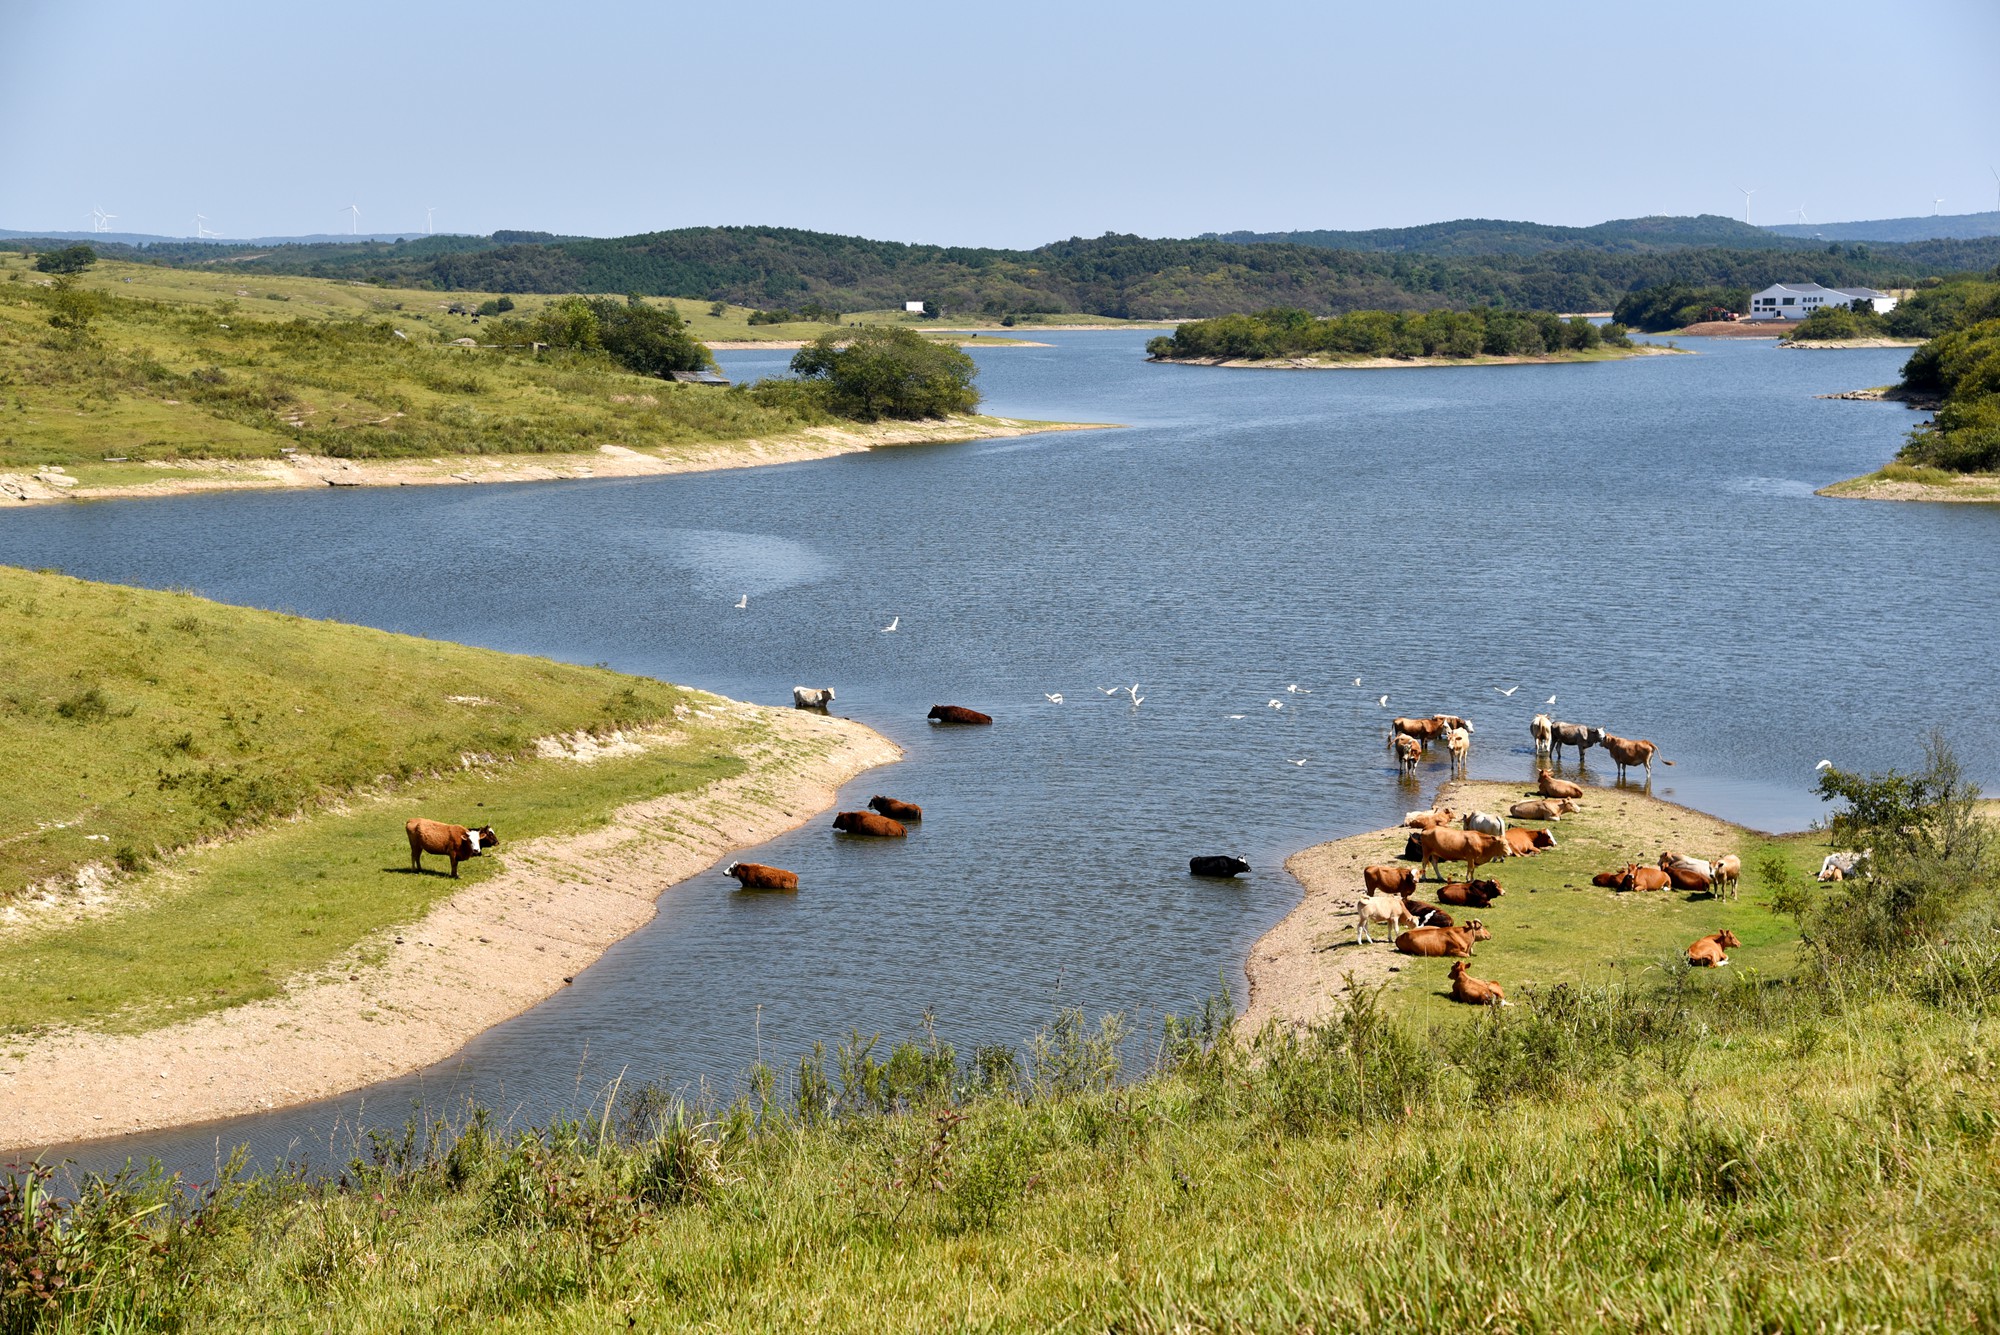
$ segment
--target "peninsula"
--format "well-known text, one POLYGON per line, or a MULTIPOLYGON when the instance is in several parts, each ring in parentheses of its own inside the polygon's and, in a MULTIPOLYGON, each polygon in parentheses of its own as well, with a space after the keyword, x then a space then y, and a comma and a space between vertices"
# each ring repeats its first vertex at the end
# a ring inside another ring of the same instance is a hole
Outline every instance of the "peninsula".
POLYGON ((1481 308, 1467 311, 1394 312, 1373 310, 1317 319, 1302 311, 1279 309, 1191 322, 1147 343, 1148 358, 1154 362, 1271 369, 1367 369, 1459 365, 1510 365, 1607 360, 1672 352, 1676 349, 1633 343, 1622 325, 1599 326, 1585 317, 1481 308))

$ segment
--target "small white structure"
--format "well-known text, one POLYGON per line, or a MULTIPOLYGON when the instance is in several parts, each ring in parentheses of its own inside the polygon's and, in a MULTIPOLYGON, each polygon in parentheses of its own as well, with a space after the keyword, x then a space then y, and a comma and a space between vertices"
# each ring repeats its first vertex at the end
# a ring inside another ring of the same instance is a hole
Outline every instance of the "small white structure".
POLYGON ((904 310, 908 313, 914 313, 919 314, 923 313, 926 304, 922 301, 906 301, 904 304, 904 310))
POLYGON ((1753 295, 1748 319, 1753 321, 1768 320, 1800 321, 1820 308, 1843 308, 1861 300, 1870 301, 1876 314, 1885 314, 1897 305, 1896 297, 1871 288, 1831 289, 1812 283, 1775 284, 1753 295))

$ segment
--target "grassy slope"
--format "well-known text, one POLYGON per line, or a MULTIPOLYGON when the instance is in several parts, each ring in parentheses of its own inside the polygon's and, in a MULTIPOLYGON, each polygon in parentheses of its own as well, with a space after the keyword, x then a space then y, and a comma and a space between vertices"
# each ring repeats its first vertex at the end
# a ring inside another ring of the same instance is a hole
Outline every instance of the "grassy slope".
POLYGON ((216 273, 101 263, 84 276, 83 285, 105 295, 94 347, 72 352, 50 347, 43 291, 22 256, 0 253, 0 468, 85 463, 94 483, 103 458, 275 458, 285 449, 347 457, 402 457, 515 452, 583 452, 607 443, 642 449, 786 434, 810 423, 739 397, 623 373, 602 362, 445 347, 451 340, 480 334, 478 325, 441 309, 459 298, 313 279, 216 273))
POLYGON ((1997 1042, 1964 1016, 1882 1001, 1842 1012, 1743 987, 1726 1007, 1681 1016, 1655 1009, 1658 1027, 1585 1058, 1563 1013, 1457 1014, 1456 1025, 1486 1027, 1449 1066, 1421 1062, 1411 1047, 1359 1067, 1339 1053, 1164 1075, 1112 1093, 972 1101, 963 1122, 922 1114, 805 1127, 781 1118, 679 1204, 637 1205, 633 1195, 688 1180, 684 1135, 631 1149, 595 1148, 582 1128, 507 1149, 478 1139, 437 1167, 389 1179, 364 1173, 360 1190, 283 1191, 214 1217, 153 1290, 131 1300, 160 1324, 225 1331, 312 1324, 347 1330, 1134 1330, 1632 1331, 1989 1328, 2000 1315, 2000 1254, 1990 1245, 1999 1199, 1997 1042), (1420 1066, 1433 1077, 1400 1088, 1396 1072, 1420 1066))
MULTIPOLYGON (((401 822, 412 814, 491 822, 506 840, 586 826, 619 803, 699 785, 741 771, 734 749, 743 725, 701 724, 680 744, 590 766, 531 758, 536 737, 654 721, 712 697, 622 674, 211 603, 190 595, 121 588, 0 567, 0 611, 10 629, 0 640, 0 773, 0 905, 29 905, 27 921, 0 932, 0 1032, 65 1021, 129 1028, 270 994, 288 973, 324 964, 379 928, 416 917, 453 884, 445 877, 409 877, 401 822), (108 918, 85 915, 73 891, 59 890, 57 907, 35 909, 29 883, 66 882, 88 864, 118 865, 146 868, 113 884, 120 911, 108 918), (232 831, 252 833, 223 845, 177 852, 232 831)), ((475 861, 461 875, 483 875, 493 864, 475 861)))

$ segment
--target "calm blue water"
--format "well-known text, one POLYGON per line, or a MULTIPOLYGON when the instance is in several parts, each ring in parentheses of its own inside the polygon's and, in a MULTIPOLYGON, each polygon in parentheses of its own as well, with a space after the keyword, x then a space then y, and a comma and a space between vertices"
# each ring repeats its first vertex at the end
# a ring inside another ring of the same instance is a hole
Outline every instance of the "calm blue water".
MULTIPOLYGON (((1916 416, 1896 406, 1814 400, 1813 394, 1894 380, 1900 351, 1781 352, 1768 343, 1694 341, 1702 355, 1585 366, 1292 373, 1147 366, 1139 333, 1034 334, 1057 346, 978 353, 990 410, 1025 417, 1129 423, 1126 429, 886 451, 811 464, 666 479, 210 497, 34 509, 0 515, 0 560, 585 662, 784 704, 794 683, 836 686, 840 709, 896 738, 909 758, 850 787, 844 806, 883 791, 925 804, 929 818, 904 847, 838 843, 819 820, 753 855, 802 873, 798 897, 744 897, 711 873, 666 892, 659 916, 544 1006, 479 1038, 443 1067, 366 1092, 365 1107, 399 1123, 416 1096, 449 1105, 470 1093, 537 1120, 625 1078, 726 1082, 758 1052, 783 1060, 853 1027, 902 1037, 929 1007, 960 1047, 1028 1036, 1059 1003, 1125 1012, 1144 1026, 1240 978, 1248 944, 1297 901, 1280 861, 1301 846, 1384 824, 1431 793, 1442 767, 1402 782, 1381 745, 1387 714, 1457 711, 1475 719, 1474 774, 1527 775, 1526 721, 1554 693, 1556 715, 1662 743, 1657 793, 1765 828, 1798 828, 1819 813, 1808 789, 1819 757, 1862 768, 1912 763, 1919 731, 1942 723, 1978 778, 2000 781, 1993 582, 2000 509, 1830 502, 1811 489, 1882 463, 1916 416), (1257 871, 1234 886, 1190 880, 1186 857, 1240 851, 1257 871), (939 701, 994 713, 992 730, 931 732, 923 714, 939 701), (1141 707, 1099 692, 1138 682, 1141 707)), ((221 1143, 252 1142, 261 1154, 343 1151, 359 1097, 209 1128, 109 1142, 91 1160, 135 1153, 200 1167, 221 1143)), ((779 369, 784 353, 723 354, 736 376, 779 369)))

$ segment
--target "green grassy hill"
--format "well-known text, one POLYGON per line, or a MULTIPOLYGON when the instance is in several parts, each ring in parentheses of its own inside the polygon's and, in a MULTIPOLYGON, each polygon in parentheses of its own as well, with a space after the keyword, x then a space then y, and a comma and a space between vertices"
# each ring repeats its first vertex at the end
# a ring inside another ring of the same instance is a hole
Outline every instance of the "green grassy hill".
MULTIPOLYGON (((400 825, 411 814, 492 823, 507 841, 587 825, 623 801, 693 788, 743 769, 736 750, 755 729, 740 723, 680 720, 684 741, 586 767, 538 758, 536 738, 655 725, 715 698, 623 674, 214 603, 189 594, 122 588, 0 566, 0 610, 10 630, 0 641, 0 773, 0 975, 0 1033, 70 1022, 110 1028, 148 1025, 274 993, 290 974, 328 961, 380 927, 413 919, 455 884, 446 878, 383 874, 408 858, 400 825)), ((493 865, 481 860, 462 869, 475 880, 493 865)))

